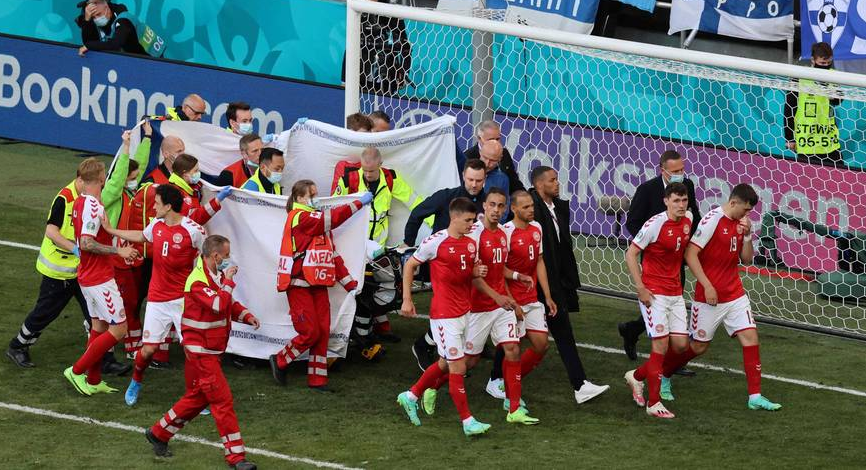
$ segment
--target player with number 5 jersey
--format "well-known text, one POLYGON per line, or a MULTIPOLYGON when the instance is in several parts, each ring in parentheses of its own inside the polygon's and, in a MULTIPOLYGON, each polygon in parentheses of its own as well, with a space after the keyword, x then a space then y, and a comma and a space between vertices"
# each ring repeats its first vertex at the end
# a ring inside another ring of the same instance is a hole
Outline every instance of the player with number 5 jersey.
POLYGON ((766 399, 761 393, 761 367, 758 335, 749 300, 743 288, 739 275, 739 263, 750 264, 754 253, 752 242, 752 225, 748 215, 758 202, 758 195, 749 184, 739 184, 732 189, 728 200, 725 204, 712 210, 698 223, 684 256, 690 270, 697 280, 697 284, 689 327, 692 339, 689 349, 679 357, 671 360, 665 359, 663 374, 667 377, 694 357, 705 354, 718 327, 723 324, 728 335, 738 339, 742 347, 743 363, 748 389, 748 409, 776 411, 782 406, 766 399))

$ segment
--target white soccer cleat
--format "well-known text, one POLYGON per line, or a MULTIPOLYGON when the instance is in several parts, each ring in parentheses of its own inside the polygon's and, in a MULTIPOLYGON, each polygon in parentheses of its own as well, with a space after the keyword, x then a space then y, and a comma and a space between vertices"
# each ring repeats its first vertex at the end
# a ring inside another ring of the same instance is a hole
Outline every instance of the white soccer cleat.
POLYGON ((651 416, 665 419, 669 419, 676 418, 674 414, 668 410, 666 408, 661 401, 660 401, 651 407, 646 407, 646 413, 651 416))
POLYGON ((500 400, 504 400, 506 397, 504 387, 504 379, 490 379, 487 384, 486 388, 486 392, 493 397, 500 400))
POLYGON ((609 385, 605 385, 601 386, 593 384, 585 379, 583 384, 579 390, 575 390, 575 398, 578 404, 584 403, 598 396, 606 391, 610 388, 609 385))
POLYGON ((643 396, 644 386, 643 382, 637 380, 634 376, 635 370, 631 370, 625 373, 624 378, 627 384, 630 388, 632 393, 632 397, 637 406, 642 407, 646 407, 646 402, 643 396))

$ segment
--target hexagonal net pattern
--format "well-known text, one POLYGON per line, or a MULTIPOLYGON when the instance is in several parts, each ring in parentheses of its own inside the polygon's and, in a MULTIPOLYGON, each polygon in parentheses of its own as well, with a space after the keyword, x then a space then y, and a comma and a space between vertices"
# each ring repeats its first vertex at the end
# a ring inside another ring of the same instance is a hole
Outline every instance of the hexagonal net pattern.
MULTIPOLYGON (((625 226, 627 210, 637 185, 660 174, 659 156, 671 148, 684 156, 687 176, 694 184, 701 214, 726 202, 732 186, 746 182, 754 187, 761 199, 750 215, 754 229, 755 263, 739 269, 754 312, 760 319, 866 336, 866 314, 861 306, 866 296, 866 173, 860 170, 866 159, 866 89, 635 55, 549 43, 451 26, 363 14, 361 32, 361 112, 384 111, 398 128, 444 114, 456 116, 458 148, 465 150, 475 145, 475 127, 482 119, 496 120, 521 180, 528 187, 530 170, 542 164, 558 170, 562 198, 570 202, 574 247, 584 288, 634 299, 634 289, 623 258, 632 235, 625 226), (790 128, 806 115, 815 115, 815 101, 799 103, 806 94, 817 95, 838 129, 838 138, 827 125, 811 134, 790 128), (785 147, 788 142, 823 148, 825 155, 798 155, 785 147), (839 151, 826 154, 839 141, 839 151)), ((475 10, 474 16, 501 20, 501 12, 475 10)), ((686 299, 691 299, 695 279, 687 274, 686 299)))

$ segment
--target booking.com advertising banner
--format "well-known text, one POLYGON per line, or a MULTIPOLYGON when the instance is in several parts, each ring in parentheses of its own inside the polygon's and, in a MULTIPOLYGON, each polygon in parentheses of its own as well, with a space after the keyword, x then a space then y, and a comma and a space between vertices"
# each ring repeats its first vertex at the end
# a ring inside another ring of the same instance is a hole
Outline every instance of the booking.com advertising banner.
POLYGON ((299 117, 306 117, 338 125, 343 122, 344 95, 342 89, 180 64, 168 61, 92 52, 81 58, 75 47, 38 42, 0 36, 0 123, 0 136, 21 140, 109 154, 114 154, 119 144, 122 130, 132 128, 143 115, 165 114, 166 109, 179 105, 187 94, 198 93, 206 100, 208 112, 202 120, 226 127, 225 112, 228 102, 240 100, 248 102, 253 109, 254 131, 260 133, 277 133, 290 128, 299 117))
MULTIPOLYGON (((861 201, 866 182, 866 172, 836 169, 756 154, 720 149, 694 144, 673 142, 667 139, 516 117, 499 114, 495 119, 500 122, 505 145, 512 153, 518 173, 527 185, 529 170, 540 165, 550 166, 560 172, 561 198, 571 201, 572 231, 590 235, 612 235, 616 219, 599 209, 598 201, 603 196, 632 196, 639 183, 658 175, 658 158, 664 150, 675 149, 685 156, 687 176, 695 183, 697 197, 702 214, 725 202, 732 187, 741 182, 753 184, 761 200, 751 215, 757 233, 761 214, 774 210, 846 231, 866 231, 866 208, 861 201)), ((837 251, 832 241, 782 225, 777 247, 784 262, 790 266, 824 272, 836 270, 837 251)), ((401 125, 410 125, 444 113, 457 117, 458 142, 472 142, 471 112, 462 108, 379 98, 380 107, 394 112, 393 120, 401 125)))

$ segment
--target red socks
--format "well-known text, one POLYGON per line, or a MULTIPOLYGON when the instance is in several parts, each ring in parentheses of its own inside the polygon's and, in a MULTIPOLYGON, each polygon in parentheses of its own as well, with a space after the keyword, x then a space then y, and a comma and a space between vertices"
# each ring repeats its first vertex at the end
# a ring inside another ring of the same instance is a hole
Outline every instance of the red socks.
POLYGON ((98 335, 94 340, 90 342, 85 352, 73 366, 73 373, 79 375, 87 371, 101 360, 105 353, 114 346, 118 342, 110 332, 107 331, 98 335))
POLYGON ((649 399, 646 406, 652 406, 660 401, 660 388, 662 372, 662 365, 666 356, 652 351, 649 358, 642 368, 645 368, 645 379, 647 383, 649 399))
POLYGON ((459 374, 449 374, 449 392, 456 408, 462 421, 472 416, 469 407, 464 384, 464 377, 459 374))
POLYGON ((665 355, 662 367, 662 374, 666 377, 671 377, 675 371, 685 366, 690 361, 695 358, 697 355, 692 349, 690 344, 685 351, 681 353, 676 353, 673 348, 669 348, 667 354, 665 355))
MULTIPOLYGON (((506 395, 509 401, 509 412, 514 412, 519 408, 521 395, 521 381, 522 361, 511 361, 505 360, 503 363, 503 369, 505 384, 506 395)), ((526 350, 531 352, 531 349, 526 350)))
POLYGON ((437 379, 435 383, 431 388, 438 390, 449 381, 449 378, 447 373, 443 372, 441 376, 437 379))
POLYGON ((759 349, 758 345, 752 346, 744 346, 742 350, 743 352, 743 359, 744 369, 747 381, 748 391, 748 395, 761 394, 761 367, 759 349))
POLYGON ((521 376, 525 376, 528 374, 538 366, 542 360, 544 356, 543 354, 539 354, 531 348, 527 348, 522 354, 520 358, 520 372, 521 376))
POLYGON ((143 379, 144 371, 148 368, 150 364, 156 355, 155 353, 151 358, 145 359, 140 349, 139 351, 135 356, 135 358, 132 379, 140 383, 144 380, 143 379))
MULTIPOLYGON (((88 377, 87 378, 87 383, 91 385, 96 385, 101 382, 101 378, 102 358, 101 358, 92 366, 87 370, 88 377)), ((89 335, 87 346, 89 347, 92 343, 101 333, 95 331, 91 329, 89 335)))
POLYGON ((417 382, 410 388, 410 392, 418 398, 422 397, 425 390, 429 388, 435 388, 436 383, 443 377, 447 378, 448 374, 440 369, 438 363, 434 363, 427 368, 417 382))

